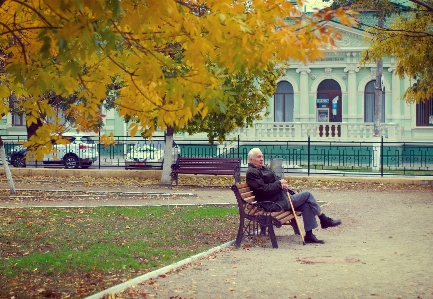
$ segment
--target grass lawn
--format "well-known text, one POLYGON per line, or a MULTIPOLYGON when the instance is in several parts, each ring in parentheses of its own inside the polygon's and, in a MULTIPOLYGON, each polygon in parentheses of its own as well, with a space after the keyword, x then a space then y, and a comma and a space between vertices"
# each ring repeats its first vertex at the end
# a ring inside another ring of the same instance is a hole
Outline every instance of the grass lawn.
POLYGON ((192 207, 110 207, 88 208, 30 208, 0 209, 0 298, 81 298, 143 274, 154 270, 234 239, 236 235, 239 217, 237 207, 196 206, 192 207))

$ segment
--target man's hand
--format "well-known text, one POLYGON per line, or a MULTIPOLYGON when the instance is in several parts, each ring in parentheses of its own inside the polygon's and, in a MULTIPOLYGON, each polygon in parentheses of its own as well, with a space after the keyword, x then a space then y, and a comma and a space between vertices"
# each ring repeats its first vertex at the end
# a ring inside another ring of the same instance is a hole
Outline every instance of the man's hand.
POLYGON ((285 179, 281 179, 280 181, 281 185, 281 188, 285 190, 289 189, 288 188, 288 183, 285 179))

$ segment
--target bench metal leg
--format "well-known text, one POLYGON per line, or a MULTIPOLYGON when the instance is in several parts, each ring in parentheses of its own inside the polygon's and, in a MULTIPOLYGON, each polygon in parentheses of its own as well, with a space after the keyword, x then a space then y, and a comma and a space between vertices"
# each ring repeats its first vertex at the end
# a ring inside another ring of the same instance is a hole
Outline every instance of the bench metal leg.
POLYGON ((269 234, 273 248, 278 248, 278 246, 274 229, 274 227, 272 223, 272 219, 269 215, 269 217, 267 217, 268 234, 269 234))
POLYGON ((171 181, 173 185, 173 181, 177 182, 176 183, 177 186, 178 184, 178 174, 174 171, 172 171, 170 175, 171 175, 171 181))
POLYGON ((238 249, 241 245, 241 244, 244 234, 244 219, 242 216, 240 219, 238 232, 237 235, 235 243, 235 245, 238 249))
POLYGON ((276 237, 273 226, 269 227, 269 233, 271 241, 273 248, 278 248, 278 246, 277 242, 276 237))

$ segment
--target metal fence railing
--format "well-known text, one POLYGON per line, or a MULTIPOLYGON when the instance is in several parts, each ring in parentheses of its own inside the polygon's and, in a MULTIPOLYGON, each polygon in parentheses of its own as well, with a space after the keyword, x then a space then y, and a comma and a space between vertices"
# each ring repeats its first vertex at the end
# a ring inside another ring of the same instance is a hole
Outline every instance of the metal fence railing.
MULTIPOLYGON (((284 173, 302 173, 306 175, 323 174, 363 174, 384 176, 389 175, 406 175, 428 176, 433 175, 433 142, 428 143, 412 142, 384 142, 382 137, 378 142, 366 142, 312 141, 309 137, 305 140, 261 141, 241 140, 239 137, 235 140, 220 143, 211 144, 206 140, 191 140, 175 139, 173 146, 173 154, 175 158, 179 154, 186 157, 238 157, 242 159, 241 169, 246 171, 248 151, 254 147, 260 148, 264 154, 265 164, 278 163, 284 173)), ((155 136, 150 140, 145 140, 141 137, 115 136, 115 143, 107 147, 98 143, 98 136, 94 137, 96 158, 90 168, 120 167, 125 168, 162 168, 165 136, 155 136)), ((11 136, 3 136, 6 153, 13 153, 17 145, 26 140, 26 136, 21 135, 11 136)), ((36 162, 28 161, 26 165, 34 167, 47 167, 48 163, 53 162, 54 157, 47 157, 42 161, 36 162)), ((69 151, 64 145, 61 150, 69 151)), ((60 162, 56 167, 63 167, 60 162)))

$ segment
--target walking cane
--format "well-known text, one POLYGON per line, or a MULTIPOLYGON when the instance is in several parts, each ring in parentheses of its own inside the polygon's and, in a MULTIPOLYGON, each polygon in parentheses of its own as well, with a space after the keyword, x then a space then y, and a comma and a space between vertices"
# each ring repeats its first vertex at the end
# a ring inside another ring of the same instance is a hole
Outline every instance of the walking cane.
POLYGON ((290 194, 288 191, 286 191, 292 211, 294 215, 294 217, 299 233, 300 234, 303 245, 306 245, 306 242, 304 241, 304 237, 301 231, 298 220, 295 209, 294 208, 290 194))

